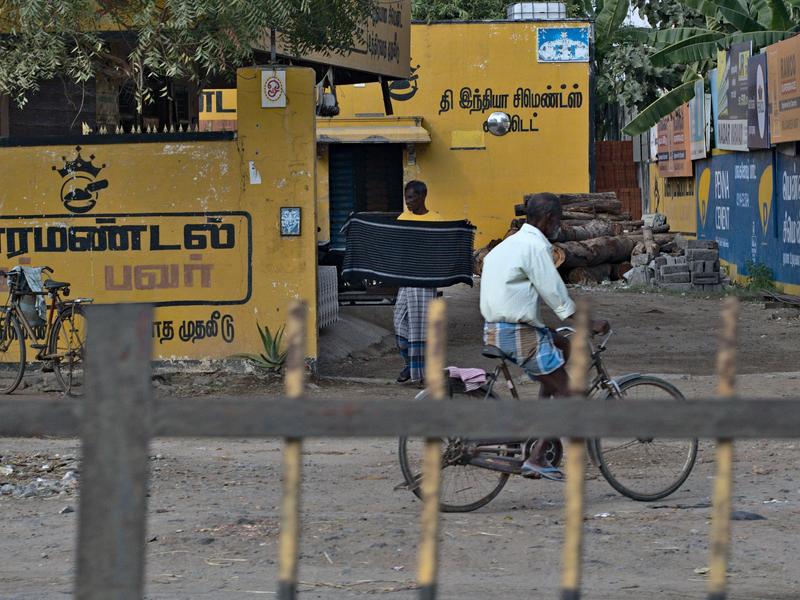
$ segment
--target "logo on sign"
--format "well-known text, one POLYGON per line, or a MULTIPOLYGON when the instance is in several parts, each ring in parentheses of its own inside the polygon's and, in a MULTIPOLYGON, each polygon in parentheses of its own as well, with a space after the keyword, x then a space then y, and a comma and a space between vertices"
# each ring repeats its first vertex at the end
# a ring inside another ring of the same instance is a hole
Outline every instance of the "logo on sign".
POLYGON ((90 155, 88 162, 83 159, 80 153, 82 147, 76 146, 76 158, 68 161, 63 155, 64 166, 60 168, 53 166, 52 170, 57 172, 61 177, 63 181, 60 192, 60 198, 65 207, 71 212, 77 214, 87 213, 96 205, 100 190, 108 188, 108 180, 97 180, 97 176, 106 165, 104 164, 98 167, 93 164, 94 155, 90 155))
POLYGON ((265 96, 269 101, 274 102, 280 98, 283 92, 282 82, 275 76, 271 76, 265 81, 264 88, 265 96))
POLYGON ((710 192, 711 174, 709 168, 705 168, 699 178, 697 191, 698 199, 698 203, 700 214, 700 218, 702 227, 705 227, 707 215, 710 192))
POLYGON ((759 182, 758 198, 759 214, 764 235, 767 234, 771 209, 773 189, 773 170, 771 164, 765 168, 759 182))

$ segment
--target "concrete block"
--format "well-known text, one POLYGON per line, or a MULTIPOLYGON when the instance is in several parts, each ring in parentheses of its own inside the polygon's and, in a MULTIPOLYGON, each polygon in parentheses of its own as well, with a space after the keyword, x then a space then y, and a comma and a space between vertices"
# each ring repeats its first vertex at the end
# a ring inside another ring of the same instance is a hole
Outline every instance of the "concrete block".
POLYGON ((633 255, 630 262, 633 267, 644 266, 648 265, 653 259, 652 255, 648 254, 640 254, 638 255, 633 255))
POLYGON ((678 248, 685 251, 688 245, 689 240, 680 233, 675 236, 674 241, 678 248))
POLYGON ((667 274, 662 274, 662 283, 691 283, 691 278, 690 274, 687 270, 683 272, 678 272, 667 274))
POLYGON ((720 264, 718 260, 714 261, 697 260, 691 262, 689 265, 691 273, 720 273, 720 264))
POLYGON ((645 266, 635 266, 624 274, 623 277, 630 285, 647 285, 650 283, 652 276, 652 272, 645 266))
POLYGON ((687 250, 698 249, 718 249, 718 243, 714 240, 696 239, 698 240, 687 240, 687 250))
POLYGON ((688 265, 672 264, 674 265, 665 265, 660 268, 661 275, 665 276, 676 273, 689 273, 688 265))
POLYGON ((722 284, 704 284, 702 287, 703 291, 708 292, 720 292, 724 289, 723 288, 722 284))
POLYGON ((719 255, 718 250, 706 249, 688 249, 685 257, 689 262, 698 261, 714 261, 719 260, 719 255))
POLYGON ((665 283, 660 284, 660 287, 666 290, 675 291, 688 291, 692 289, 692 283, 665 283))
POLYGON ((720 280, 719 273, 693 273, 691 277, 691 281, 696 285, 714 284, 718 284, 720 280))

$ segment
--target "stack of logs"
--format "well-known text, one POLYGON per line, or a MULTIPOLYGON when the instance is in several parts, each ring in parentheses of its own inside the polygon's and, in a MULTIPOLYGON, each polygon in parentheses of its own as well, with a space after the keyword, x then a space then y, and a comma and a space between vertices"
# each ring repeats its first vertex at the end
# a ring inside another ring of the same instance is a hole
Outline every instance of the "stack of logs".
MULTIPOLYGON (((631 268, 631 257, 637 245, 643 242, 642 229, 645 223, 641 220, 632 221, 629 213, 623 213, 621 203, 613 192, 577 194, 559 194, 562 206, 562 232, 553 247, 554 260, 565 282, 577 284, 587 284, 600 282, 607 279, 618 280, 631 268)), ((491 249, 503 240, 497 239, 475 252, 475 273, 480 276, 483 259, 491 249)), ((660 226, 654 240, 660 247, 672 243, 674 235, 667 233, 669 226, 660 226)), ((513 220, 503 239, 517 232, 524 222, 524 217, 513 220)))

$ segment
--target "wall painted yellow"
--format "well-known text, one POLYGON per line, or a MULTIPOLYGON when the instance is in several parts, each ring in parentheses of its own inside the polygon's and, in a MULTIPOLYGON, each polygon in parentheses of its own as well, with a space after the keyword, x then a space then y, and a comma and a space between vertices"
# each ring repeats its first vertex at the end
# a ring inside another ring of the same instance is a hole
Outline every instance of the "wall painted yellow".
POLYGON ((246 68, 238 72, 238 141, 179 141, 172 143, 87 144, 79 146, 0 147, 0 270, 23 264, 54 267, 54 278, 73 282, 73 295, 93 297, 97 303, 157 302, 153 335, 156 358, 220 358, 260 349, 257 321, 274 331, 284 323, 289 300, 302 297, 310 303, 308 357, 317 357, 316 318, 316 255, 314 75, 310 69, 287 68, 287 108, 261 109, 260 71, 246 68), (301 207, 301 236, 280 236, 280 207, 301 207))
MULTIPOLYGON (((537 28, 546 24, 527 22, 497 22, 493 23, 441 23, 412 25, 411 63, 414 74, 407 87, 392 83, 393 105, 396 116, 423 116, 423 124, 431 132, 431 144, 416 144, 416 165, 406 165, 406 177, 412 174, 426 181, 429 188, 429 206, 451 219, 469 219, 477 226, 476 247, 504 234, 513 216, 513 207, 527 193, 543 191, 584 192, 589 190, 589 63, 537 63, 537 28), (506 98, 506 112, 519 120, 518 125, 533 132, 513 132, 499 138, 483 132, 483 123, 494 109, 476 110, 460 108, 462 88, 470 92, 469 101, 471 107, 474 90, 506 98), (524 108, 524 90, 552 96, 534 96, 540 101, 558 100, 558 105, 581 102, 578 108, 524 108), (412 95, 407 101, 396 98, 412 95)), ((368 84, 362 87, 342 86, 337 88, 342 117, 383 115, 382 98, 378 84, 368 84)), ((549 22, 546 27, 587 27, 587 23, 549 22)))
POLYGON ((657 163, 650 163, 649 167, 650 195, 650 211, 665 214, 671 231, 697 236, 696 202, 693 177, 677 177, 665 178, 659 175, 657 163))

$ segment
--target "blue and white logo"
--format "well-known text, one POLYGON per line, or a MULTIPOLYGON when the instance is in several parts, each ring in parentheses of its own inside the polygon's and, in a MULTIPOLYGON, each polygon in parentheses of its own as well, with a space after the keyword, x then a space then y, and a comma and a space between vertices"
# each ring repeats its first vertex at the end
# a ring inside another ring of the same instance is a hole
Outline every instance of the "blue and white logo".
POLYGON ((539 28, 537 33, 538 55, 538 61, 546 63, 565 62, 589 62, 589 28, 539 28))

